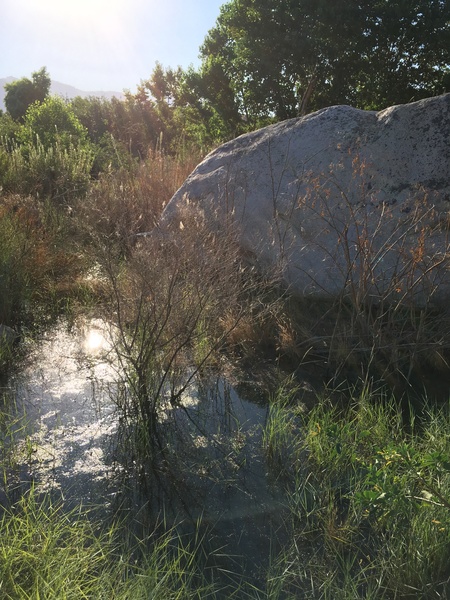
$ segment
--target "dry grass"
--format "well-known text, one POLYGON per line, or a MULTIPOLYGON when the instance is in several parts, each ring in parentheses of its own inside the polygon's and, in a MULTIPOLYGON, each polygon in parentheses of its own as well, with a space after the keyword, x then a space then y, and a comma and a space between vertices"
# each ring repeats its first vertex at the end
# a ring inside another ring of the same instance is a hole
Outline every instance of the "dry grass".
POLYGON ((82 230, 88 228, 90 235, 109 239, 118 245, 123 254, 129 253, 136 242, 136 235, 152 231, 167 203, 195 166, 196 158, 192 157, 181 162, 160 152, 154 152, 149 155, 148 159, 131 169, 123 169, 101 175, 98 181, 93 183, 87 196, 77 207, 77 216, 82 230))

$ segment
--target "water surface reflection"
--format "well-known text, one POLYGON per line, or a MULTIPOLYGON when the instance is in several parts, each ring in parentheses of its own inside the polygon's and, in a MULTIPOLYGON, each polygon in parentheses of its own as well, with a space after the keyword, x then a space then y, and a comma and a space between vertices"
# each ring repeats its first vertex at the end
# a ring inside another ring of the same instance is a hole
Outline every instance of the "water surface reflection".
POLYGON ((135 460, 131 446, 127 446, 127 436, 131 434, 117 410, 117 394, 123 384, 115 358, 110 330, 104 323, 95 320, 69 328, 63 322, 36 345, 25 368, 16 382, 18 399, 25 406, 29 422, 28 435, 22 440, 23 468, 38 490, 59 494, 72 506, 81 502, 99 506, 105 515, 120 514, 136 536, 145 537, 162 523, 169 527, 176 523, 181 535, 202 537, 208 565, 226 573, 245 574, 246 579, 257 582, 260 572, 267 568, 271 552, 276 552, 277 538, 283 539, 284 494, 276 476, 268 467, 262 447, 262 429, 267 417, 267 406, 246 401, 221 377, 210 377, 193 383, 177 407, 167 404, 160 419, 154 450, 144 463, 135 460))

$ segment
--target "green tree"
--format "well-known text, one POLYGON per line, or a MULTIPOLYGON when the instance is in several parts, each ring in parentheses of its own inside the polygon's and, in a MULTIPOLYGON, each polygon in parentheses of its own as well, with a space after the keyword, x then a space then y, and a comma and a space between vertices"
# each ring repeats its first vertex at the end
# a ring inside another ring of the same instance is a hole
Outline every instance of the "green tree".
POLYGON ((124 99, 75 98, 70 105, 80 122, 86 127, 90 140, 96 147, 96 159, 94 165, 94 174, 127 165, 136 159, 144 159, 156 149, 172 154, 202 154, 227 137, 231 137, 218 110, 207 100, 209 83, 196 71, 191 67, 186 71, 180 68, 175 69, 162 67, 158 62, 148 79, 142 81, 135 94, 127 92, 124 99))
POLYGON ((450 61, 450 3, 446 0, 385 0, 376 2, 367 2, 364 36, 368 43, 361 43, 361 67, 354 78, 356 99, 361 107, 382 108, 392 104, 409 102, 448 91, 448 77, 450 61))
POLYGON ((180 106, 182 84, 184 76, 183 70, 179 67, 175 69, 163 67, 159 62, 157 62, 150 77, 146 80, 142 81, 134 98, 136 105, 141 107, 151 118, 153 131, 156 135, 156 142, 164 146, 166 150, 172 149, 175 142, 180 132, 177 120, 178 110, 180 106))
POLYGON ((94 97, 85 98, 78 96, 71 101, 70 106, 80 123, 85 127, 92 142, 97 144, 101 141, 104 135, 110 132, 112 116, 112 105, 111 101, 104 98, 94 97))
POLYGON ((95 161, 93 167, 93 174, 97 176, 100 172, 123 167, 130 167, 136 157, 146 156, 151 143, 148 138, 148 126, 146 122, 145 115, 135 104, 134 97, 127 93, 125 100, 97 98, 93 97, 85 98, 77 97, 72 100, 71 107, 75 114, 87 131, 90 141, 96 146, 95 161))
POLYGON ((237 126, 243 117, 250 129, 270 121, 294 117, 308 109, 315 109, 334 104, 349 104, 362 108, 383 108, 391 104, 408 102, 445 91, 450 55, 450 3, 445 0, 232 0, 223 6, 215 26, 208 34, 201 49, 202 62, 201 75, 209 84, 209 99, 222 113, 226 107, 230 115, 237 109, 234 117, 237 126))
POLYGON ((201 74, 192 67, 186 70, 165 68, 157 62, 150 78, 142 82, 135 97, 136 101, 146 107, 153 116, 153 125, 165 150, 174 153, 179 151, 181 147, 204 151, 230 137, 235 137, 238 132, 235 124, 239 119, 232 93, 223 82, 222 73, 215 74, 213 68, 209 72, 205 69, 201 74), (223 100, 219 101, 222 92, 223 100))
POLYGON ((51 79, 45 67, 42 67, 41 69, 33 73, 31 80, 25 77, 5 85, 6 94, 4 100, 6 109, 13 119, 18 120, 23 119, 30 105, 36 102, 43 102, 49 93, 51 84, 51 79))
POLYGON ((179 126, 189 144, 194 145, 202 154, 226 140, 235 137, 244 130, 236 125, 240 120, 231 90, 225 81, 222 97, 214 90, 214 84, 223 85, 221 74, 215 75, 213 71, 208 72, 200 72, 191 67, 184 72, 179 97, 179 105, 177 111, 179 126), (221 99, 220 103, 214 101, 221 99))
POLYGON ((71 103, 74 112, 82 124, 86 127, 90 140, 97 145, 102 155, 99 166, 100 170, 105 166, 117 166, 130 158, 144 158, 148 155, 149 149, 153 149, 156 145, 161 128, 153 103, 149 101, 147 94, 141 90, 136 94, 127 93, 124 100, 113 98, 109 100, 94 98, 75 98, 71 103), (128 158, 124 155, 128 154, 128 158))
POLYGON ((37 140, 42 144, 45 149, 57 143, 66 148, 81 143, 86 143, 88 138, 87 132, 86 128, 82 125, 69 104, 62 99, 56 96, 46 98, 43 102, 32 104, 28 109, 24 118, 24 121, 18 135, 20 141, 23 145, 34 144, 37 140))

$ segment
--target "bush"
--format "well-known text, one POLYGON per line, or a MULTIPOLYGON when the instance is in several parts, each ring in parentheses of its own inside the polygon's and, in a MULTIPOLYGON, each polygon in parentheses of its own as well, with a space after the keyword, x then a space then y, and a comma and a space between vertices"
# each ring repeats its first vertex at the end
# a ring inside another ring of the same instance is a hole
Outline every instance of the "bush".
POLYGON ((94 157, 90 149, 81 145, 65 147, 57 143, 46 148, 37 140, 33 145, 25 146, 15 146, 10 152, 6 152, 4 148, 0 148, 0 163, 4 168, 0 184, 6 192, 25 195, 31 195, 42 200, 48 198, 57 202, 66 204, 70 203, 76 198, 84 196, 89 188, 90 180, 90 173, 94 157))
POLYGON ((53 96, 46 99, 44 102, 32 104, 27 111, 23 124, 18 133, 18 137, 21 144, 25 146, 32 146, 38 141, 46 149, 55 146, 55 144, 67 149, 80 144, 87 146, 88 133, 75 115, 71 107, 60 98, 53 96))
POLYGON ((31 197, 24 197, 17 195, 0 196, 0 323, 15 327, 39 321, 40 318, 54 313, 60 300, 60 289, 67 296, 76 285, 79 273, 83 266, 83 262, 74 252, 72 240, 68 243, 69 233, 66 222, 70 219, 65 214, 48 204, 39 204, 31 197))
POLYGON ((72 110, 61 99, 52 97, 39 104, 32 105, 28 110, 23 124, 15 131, 15 136, 7 135, 1 139, 0 150, 0 186, 7 192, 29 195, 42 199, 49 198, 61 203, 70 203, 76 198, 85 195, 89 186, 91 169, 94 161, 94 151, 87 138, 87 132, 75 116, 72 110))
POLYGON ((1 300, 0 309, 0 324, 16 325, 20 321, 23 313, 27 311, 32 292, 30 273, 28 268, 35 250, 33 235, 26 225, 21 224, 17 215, 10 211, 7 207, 0 205, 0 296, 1 300))

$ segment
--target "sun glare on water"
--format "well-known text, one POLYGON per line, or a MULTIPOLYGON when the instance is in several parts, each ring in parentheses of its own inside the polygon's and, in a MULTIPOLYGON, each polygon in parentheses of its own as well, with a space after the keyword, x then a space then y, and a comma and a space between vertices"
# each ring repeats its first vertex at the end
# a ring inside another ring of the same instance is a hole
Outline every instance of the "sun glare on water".
POLYGON ((86 351, 91 353, 100 350, 106 346, 106 341, 104 337, 100 331, 96 329, 91 329, 86 336, 84 345, 86 351))

